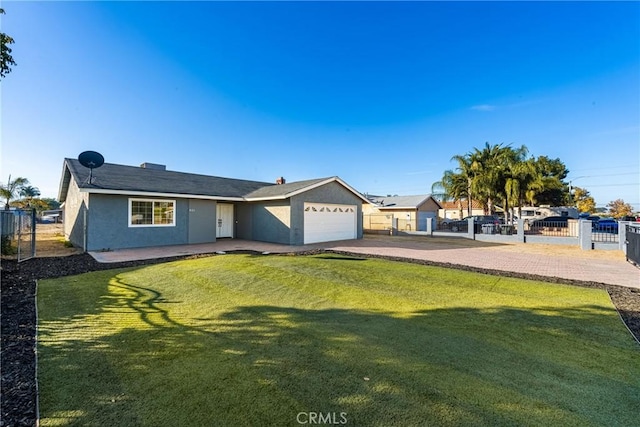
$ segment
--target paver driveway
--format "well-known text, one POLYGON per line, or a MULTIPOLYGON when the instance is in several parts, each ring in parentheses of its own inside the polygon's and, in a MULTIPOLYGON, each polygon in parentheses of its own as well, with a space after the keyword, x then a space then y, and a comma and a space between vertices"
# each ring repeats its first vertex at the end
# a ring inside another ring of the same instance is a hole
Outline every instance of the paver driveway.
POLYGON ((391 256, 470 266, 478 268, 569 279, 573 280, 590 281, 636 288, 640 288, 640 269, 627 262, 622 251, 583 251, 577 247, 569 246, 526 244, 499 244, 452 238, 407 237, 377 236, 360 240, 340 242, 329 247, 335 250, 342 250, 357 253, 391 256))
POLYGON ((627 262, 622 251, 584 251, 572 246, 543 245, 533 244, 499 244, 475 241, 459 238, 452 238, 417 236, 386 236, 366 235, 364 239, 299 246, 292 246, 241 240, 223 240, 210 244, 169 246, 163 247, 120 250, 109 252, 95 252, 91 254, 100 262, 114 262, 194 254, 244 250, 277 253, 299 252, 317 249, 324 249, 349 252, 365 255, 389 256, 458 265, 463 265, 478 268, 585 281, 590 281, 636 288, 640 288, 640 269, 627 262))

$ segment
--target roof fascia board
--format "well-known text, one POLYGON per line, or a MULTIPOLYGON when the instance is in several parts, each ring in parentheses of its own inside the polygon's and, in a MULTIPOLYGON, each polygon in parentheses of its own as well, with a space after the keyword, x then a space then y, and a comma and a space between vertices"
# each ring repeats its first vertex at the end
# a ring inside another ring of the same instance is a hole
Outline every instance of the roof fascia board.
POLYGON ((200 195, 176 193, 165 193, 155 192, 133 191, 117 190, 84 188, 80 188, 80 192, 96 194, 105 194, 129 196, 163 197, 196 199, 211 200, 238 201, 244 201, 244 198, 235 197, 213 196, 200 195))
POLYGON ((67 160, 65 159, 63 166, 62 176, 59 184, 58 193, 58 200, 65 202, 72 176, 72 174, 68 164, 67 160))
POLYGON ((377 208, 380 210, 405 210, 410 209, 415 210, 419 209, 415 206, 390 206, 382 207, 378 206, 377 208))
POLYGON ((283 200, 288 198, 291 197, 292 193, 287 193, 289 194, 284 195, 265 197, 259 197, 245 198, 241 199, 244 201, 251 202, 263 201, 278 200, 283 200))

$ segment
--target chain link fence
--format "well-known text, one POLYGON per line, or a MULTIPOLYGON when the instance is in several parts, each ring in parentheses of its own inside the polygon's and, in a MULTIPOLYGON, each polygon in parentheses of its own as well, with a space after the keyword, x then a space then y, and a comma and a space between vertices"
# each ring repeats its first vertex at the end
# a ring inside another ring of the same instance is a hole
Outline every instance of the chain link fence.
POLYGON ((36 241, 35 237, 36 227, 36 213, 35 209, 27 210, 15 209, 17 210, 6 210, 0 211, 0 226, 1 248, 1 254, 3 258, 16 259, 20 262, 34 257, 36 250, 36 241))

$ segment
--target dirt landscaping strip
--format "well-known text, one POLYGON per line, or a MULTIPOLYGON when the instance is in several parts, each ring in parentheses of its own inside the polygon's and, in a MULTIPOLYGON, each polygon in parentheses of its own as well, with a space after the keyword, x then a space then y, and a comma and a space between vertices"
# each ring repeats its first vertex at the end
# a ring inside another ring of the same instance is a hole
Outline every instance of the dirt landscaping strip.
MULTIPOLYGON (((0 386, 0 399, 2 403, 0 426, 35 426, 37 417, 36 400, 36 361, 35 354, 36 322, 36 280, 73 275, 93 271, 163 263, 170 261, 212 255, 180 256, 160 259, 104 264, 99 263, 88 254, 79 254, 70 256, 37 258, 18 264, 14 261, 2 261, 1 284, 1 307, 2 327, 0 340, 2 349, 1 354, 2 375, 0 386)), ((607 290, 621 317, 636 339, 640 339, 640 289, 598 283, 489 270, 474 267, 428 261, 377 255, 365 255, 401 262, 406 262, 460 269, 468 271, 566 284, 607 290)), ((330 252, 359 257, 364 255, 350 252, 326 250, 330 252)), ((296 253, 302 255, 323 252, 322 249, 296 253)), ((258 253, 251 251, 239 251, 243 253, 258 253)), ((269 255, 281 256, 290 254, 269 255)))

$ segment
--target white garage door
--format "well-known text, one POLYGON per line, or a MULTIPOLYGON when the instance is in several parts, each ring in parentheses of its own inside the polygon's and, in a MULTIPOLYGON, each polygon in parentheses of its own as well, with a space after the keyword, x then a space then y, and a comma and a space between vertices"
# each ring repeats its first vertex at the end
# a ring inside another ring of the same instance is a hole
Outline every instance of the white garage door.
POLYGON ((321 203, 304 203, 304 244, 330 241, 354 239, 357 238, 357 206, 353 205, 319 204, 321 203))

